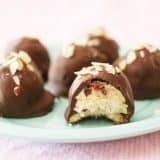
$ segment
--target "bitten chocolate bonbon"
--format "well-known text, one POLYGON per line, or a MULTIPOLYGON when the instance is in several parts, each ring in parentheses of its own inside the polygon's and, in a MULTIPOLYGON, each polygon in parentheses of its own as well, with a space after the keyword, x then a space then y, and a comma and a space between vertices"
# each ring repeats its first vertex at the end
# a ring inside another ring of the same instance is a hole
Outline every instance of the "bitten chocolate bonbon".
POLYGON ((129 121, 134 111, 134 104, 132 90, 129 82, 125 75, 120 71, 118 67, 115 68, 111 65, 104 63, 92 63, 92 66, 84 68, 78 72, 76 72, 77 76, 72 85, 69 91, 69 105, 65 113, 65 117, 68 123, 74 124, 82 120, 90 117, 93 118, 102 118, 108 119, 112 121, 117 124, 127 122, 129 121))
POLYGON ((118 44, 115 40, 111 39, 110 37, 106 35, 105 30, 101 27, 96 27, 98 28, 94 28, 88 35, 86 39, 86 45, 93 47, 99 51, 100 52, 104 54, 108 57, 108 63, 111 63, 118 58, 119 45, 118 44))
POLYGON ((6 117, 25 118, 44 115, 50 111, 51 111, 54 98, 52 94, 47 91, 43 88, 43 81, 40 73, 36 66, 29 55, 25 52, 21 51, 18 53, 13 52, 8 55, 4 61, 0 66, 0 116, 6 117))
POLYGON ((125 74, 128 78, 131 84, 133 91, 135 100, 136 99, 145 99, 156 98, 160 97, 160 50, 157 48, 149 44, 143 44, 133 49, 128 51, 128 53, 124 56, 118 59, 114 62, 114 65, 119 67, 125 74))
POLYGON ((57 96, 66 96, 68 95, 68 91, 76 75, 73 73, 79 70, 83 67, 88 66, 90 65, 92 61, 105 62, 108 60, 106 56, 98 52, 98 51, 91 47, 74 43, 72 43, 63 48, 63 49, 61 54, 57 54, 59 55, 54 59, 49 71, 49 80, 53 93, 57 96))
POLYGON ((47 80, 48 76, 48 71, 50 62, 48 52, 44 45, 37 39, 36 38, 24 37, 23 38, 16 40, 9 44, 8 49, 7 48, 6 54, 8 54, 12 51, 14 51, 18 53, 20 51, 24 51, 28 53, 30 55, 34 62, 37 66, 40 71, 42 76, 45 82, 47 80))

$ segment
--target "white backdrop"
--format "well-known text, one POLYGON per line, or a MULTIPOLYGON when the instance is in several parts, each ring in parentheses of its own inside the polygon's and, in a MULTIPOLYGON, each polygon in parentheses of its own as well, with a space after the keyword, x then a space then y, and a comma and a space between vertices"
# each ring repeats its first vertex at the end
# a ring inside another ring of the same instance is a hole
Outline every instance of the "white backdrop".
POLYGON ((13 0, 0 0, 0 46, 4 46, 5 43, 9 40, 22 35, 26 35, 37 36, 47 43, 50 43, 56 41, 64 41, 70 39, 74 37, 78 37, 90 28, 96 25, 104 25, 107 29, 110 34, 117 39, 120 43, 125 45, 137 43, 141 41, 144 41, 156 43, 158 46, 160 43, 160 20, 159 15, 160 1, 156 0, 89 0, 13 0))

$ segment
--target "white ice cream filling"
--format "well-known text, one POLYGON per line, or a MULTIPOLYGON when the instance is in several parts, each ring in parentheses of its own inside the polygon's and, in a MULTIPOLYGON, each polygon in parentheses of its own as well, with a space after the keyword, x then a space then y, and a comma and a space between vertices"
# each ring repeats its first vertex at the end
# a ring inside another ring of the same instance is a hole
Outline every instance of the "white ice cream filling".
POLYGON ((128 106, 124 97, 121 92, 116 88, 110 84, 106 84, 105 82, 97 81, 95 82, 93 82, 93 83, 89 89, 90 89, 88 94, 87 95, 86 88, 82 89, 79 94, 75 97, 76 101, 76 103, 74 109, 74 110, 76 113, 71 116, 70 119, 71 122, 77 122, 77 121, 87 117, 105 117, 115 122, 119 122, 123 121, 123 117, 122 114, 127 114, 127 110, 128 106), (97 84, 98 86, 98 87, 96 86, 97 84))

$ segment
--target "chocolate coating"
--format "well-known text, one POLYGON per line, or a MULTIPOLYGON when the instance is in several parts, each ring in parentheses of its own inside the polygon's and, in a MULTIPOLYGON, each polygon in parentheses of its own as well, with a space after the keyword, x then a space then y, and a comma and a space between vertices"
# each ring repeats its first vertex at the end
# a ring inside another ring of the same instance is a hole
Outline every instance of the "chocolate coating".
POLYGON ((103 36, 94 36, 90 35, 88 38, 88 41, 97 40, 99 41, 99 44, 95 45, 94 44, 92 45, 91 46, 98 50, 100 52, 104 54, 108 57, 108 63, 111 63, 118 58, 118 51, 119 47, 116 41, 103 36))
POLYGON ((58 54, 58 55, 54 60, 49 70, 49 81, 54 94, 57 96, 66 96, 68 95, 68 91, 76 75, 73 73, 79 70, 83 67, 88 66, 90 65, 92 61, 103 62, 107 62, 107 57, 104 55, 99 53, 98 51, 91 47, 86 46, 82 46, 74 44, 72 44, 74 48, 73 51, 72 55, 69 57, 65 57, 63 54, 65 53, 58 54))
POLYGON ((104 54, 108 57, 108 63, 111 63, 116 60, 117 57, 118 59, 119 46, 117 42, 109 37, 107 37, 105 32, 103 28, 95 28, 90 34, 89 32, 87 39, 87 43, 88 45, 93 47, 99 51, 100 52, 104 54))
POLYGON ((37 66, 41 73, 44 80, 45 81, 47 80, 48 76, 48 71, 50 62, 48 52, 44 45, 37 39, 35 38, 24 37, 22 38, 17 40, 11 43, 7 50, 6 54, 8 54, 12 51, 18 52, 20 51, 24 51, 28 53, 30 55, 34 62, 37 66))
POLYGON ((123 119, 120 123, 128 122, 134 112, 134 103, 132 90, 129 82, 125 75, 121 72, 116 72, 115 74, 109 73, 109 72, 105 70, 101 70, 96 74, 85 74, 81 76, 77 76, 72 85, 69 91, 69 105, 65 113, 65 119, 66 119, 68 123, 70 118, 75 112, 74 109, 76 103, 76 99, 75 98, 80 92, 84 87, 88 86, 92 82, 96 80, 104 82, 107 84, 110 84, 116 88, 121 92, 124 97, 126 101, 125 103, 128 105, 127 112, 127 114, 123 114, 123 119))
POLYGON ((131 84, 133 91, 135 100, 136 99, 145 99, 156 98, 160 97, 160 51, 159 49, 157 49, 150 45, 142 45, 140 48, 131 50, 124 56, 118 59, 114 62, 114 65, 119 66, 123 71, 128 78, 131 84), (127 63, 127 58, 128 56, 131 52, 135 54, 133 61, 132 61, 129 63, 127 63), (121 63, 124 63, 123 67, 122 67, 121 63), (126 61, 126 65, 125 63, 126 61))
POLYGON ((50 111, 51 111, 54 99, 53 95, 44 89, 43 88, 43 81, 39 71, 33 62, 26 59, 26 64, 21 58, 15 57, 20 54, 18 54, 11 58, 13 59, 6 60, 0 67, 0 116, 7 117, 25 118, 44 115, 50 111))

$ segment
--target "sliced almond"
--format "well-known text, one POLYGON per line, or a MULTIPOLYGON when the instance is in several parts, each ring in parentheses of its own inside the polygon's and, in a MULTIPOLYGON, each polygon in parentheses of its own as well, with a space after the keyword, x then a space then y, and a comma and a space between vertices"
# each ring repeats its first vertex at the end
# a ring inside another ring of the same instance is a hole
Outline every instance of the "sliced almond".
POLYGON ((111 65, 107 63, 91 62, 93 63, 90 63, 96 67, 94 68, 100 67, 104 67, 107 72, 113 74, 115 74, 115 68, 111 65))
POLYGON ((115 67, 116 72, 119 73, 122 71, 117 67, 115 67))
POLYGON ((97 75, 99 72, 99 70, 98 72, 94 66, 89 66, 91 67, 86 67, 81 70, 77 72, 74 73, 77 75, 84 76, 89 74, 93 75, 97 75))
POLYGON ((75 49, 75 45, 73 44, 72 44, 68 45, 68 46, 64 48, 62 52, 64 52, 62 54, 65 58, 69 58, 73 56, 74 54, 75 49))
POLYGON ((104 28, 99 26, 100 27, 93 28, 90 33, 91 35, 96 36, 105 36, 106 34, 104 28))
POLYGON ((106 63, 95 62, 91 62, 92 65, 95 66, 105 66, 106 63))
POLYGON ((6 58, 9 59, 13 59, 11 58, 17 57, 17 53, 15 52, 10 52, 9 56, 8 54, 6 58))
POLYGON ((115 68, 111 65, 106 63, 104 63, 92 62, 92 64, 93 66, 88 67, 84 68, 78 72, 75 72, 75 74, 80 75, 85 75, 90 74, 95 75, 99 74, 100 71, 106 70, 108 73, 115 74, 116 72, 115 68))
POLYGON ((18 61, 13 61, 9 66, 10 71, 12 75, 14 75, 18 69, 19 65, 18 61))
POLYGON ((21 51, 19 52, 19 56, 23 61, 23 62, 27 64, 30 63, 31 63, 32 59, 31 58, 28 54, 27 52, 21 51))
POLYGON ((89 72, 87 71, 80 71, 76 72, 73 72, 77 75, 80 76, 84 76, 89 74, 89 72))
POLYGON ((155 47, 151 45, 147 45, 146 47, 150 53, 156 52, 158 49, 155 47))
POLYGON ((122 71, 126 68, 127 64, 126 60, 121 60, 123 61, 120 61, 118 65, 119 67, 122 71))
POLYGON ((130 51, 127 56, 127 60, 126 58, 127 62, 127 64, 129 64, 133 63, 136 58, 136 53, 134 51, 130 51))
POLYGON ((99 74, 99 71, 95 70, 96 71, 89 71, 88 73, 92 75, 96 75, 99 74))
POLYGON ((135 48, 133 49, 136 50, 140 50, 146 48, 150 53, 155 52, 159 49, 150 44, 144 43, 139 45, 135 48))
POLYGON ((91 71, 95 71, 96 69, 96 67, 94 66, 91 66, 83 68, 84 70, 91 71))
POLYGON ((15 84, 19 86, 20 84, 20 80, 18 76, 16 74, 14 77, 13 75, 13 79, 15 83, 15 84))
POLYGON ((27 64, 27 68, 31 71, 34 72, 34 66, 31 64, 27 64))
POLYGON ((84 46, 87 44, 88 39, 86 37, 82 37, 84 38, 81 38, 73 42, 73 43, 77 45, 84 46))
POLYGON ((23 69, 23 65, 22 61, 18 59, 17 61, 19 65, 18 66, 17 70, 21 71, 23 69))
POLYGON ((3 66, 7 66, 10 65, 10 64, 18 59, 17 57, 13 57, 13 58, 5 60, 4 61, 2 64, 3 66))
POLYGON ((20 72, 23 68, 23 64, 22 61, 18 60, 16 60, 14 61, 9 64, 9 68, 12 75, 14 75, 16 72, 17 71, 19 70, 20 72))
POLYGON ((104 66, 95 66, 96 70, 99 71, 99 72, 104 70, 104 66))
POLYGON ((113 74, 113 76, 116 72, 115 73, 115 69, 112 65, 108 64, 105 64, 105 70, 109 73, 113 74))
POLYGON ((141 43, 143 44, 138 44, 134 49, 135 51, 138 50, 144 49, 146 45, 145 43, 141 43))
POLYGON ((93 40, 88 40, 87 42, 87 46, 98 46, 100 44, 100 40, 98 39, 91 39, 93 40))

